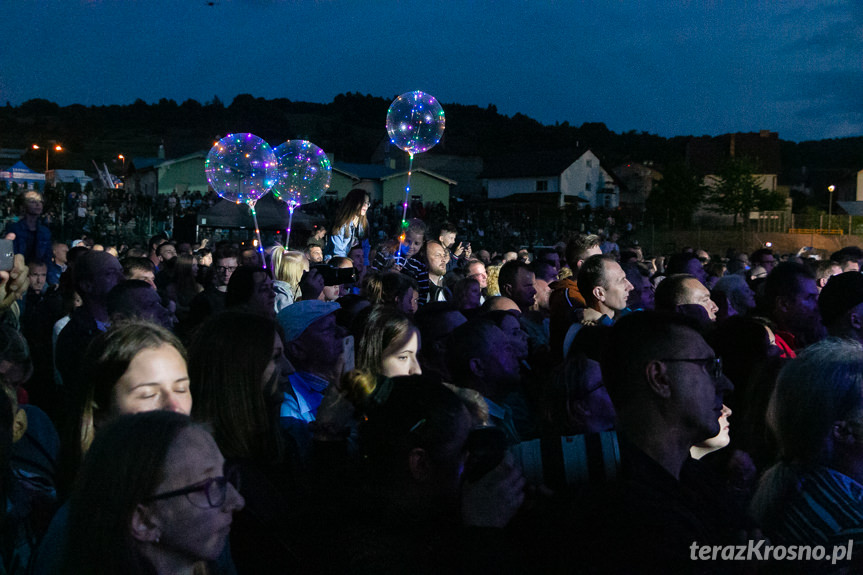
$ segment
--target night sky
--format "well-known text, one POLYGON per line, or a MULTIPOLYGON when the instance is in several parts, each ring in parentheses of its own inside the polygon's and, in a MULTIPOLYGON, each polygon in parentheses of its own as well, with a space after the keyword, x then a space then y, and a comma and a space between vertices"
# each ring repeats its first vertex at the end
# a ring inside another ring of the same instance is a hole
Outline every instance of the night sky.
POLYGON ((216 95, 228 105, 237 94, 325 103, 346 91, 390 98, 407 91, 424 90, 445 103, 495 105, 502 114, 522 113, 545 123, 605 122, 612 131, 646 131, 664 136, 717 134, 768 129, 791 141, 863 135, 863 9, 858 1, 639 1, 589 2, 538 0, 467 1, 363 0, 346 1, 182 0, 7 0, 0 4, 0 103, 18 104, 37 97, 65 105, 130 104, 139 98, 151 104, 161 99, 210 101, 216 95))

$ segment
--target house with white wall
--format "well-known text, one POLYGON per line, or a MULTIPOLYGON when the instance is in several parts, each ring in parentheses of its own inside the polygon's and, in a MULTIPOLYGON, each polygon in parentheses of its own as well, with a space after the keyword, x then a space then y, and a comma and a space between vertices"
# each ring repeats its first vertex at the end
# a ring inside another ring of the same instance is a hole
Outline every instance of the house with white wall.
POLYGON ((568 203, 576 203, 593 208, 615 209, 619 206, 622 184, 611 171, 604 168, 596 155, 588 149, 526 153, 494 159, 487 162, 481 176, 490 200, 517 196, 521 198, 535 196, 537 200, 550 198, 561 207, 568 203))

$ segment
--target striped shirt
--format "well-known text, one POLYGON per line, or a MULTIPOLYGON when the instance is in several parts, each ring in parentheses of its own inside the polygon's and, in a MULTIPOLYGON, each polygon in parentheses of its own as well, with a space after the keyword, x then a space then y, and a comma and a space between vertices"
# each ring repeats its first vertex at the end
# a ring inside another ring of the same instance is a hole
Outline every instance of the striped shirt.
POLYGON ((843 474, 825 467, 815 467, 800 474, 796 492, 776 506, 775 515, 765 518, 763 526, 774 541, 788 544, 820 545, 846 544, 850 538, 857 543, 863 543, 863 485, 843 474))

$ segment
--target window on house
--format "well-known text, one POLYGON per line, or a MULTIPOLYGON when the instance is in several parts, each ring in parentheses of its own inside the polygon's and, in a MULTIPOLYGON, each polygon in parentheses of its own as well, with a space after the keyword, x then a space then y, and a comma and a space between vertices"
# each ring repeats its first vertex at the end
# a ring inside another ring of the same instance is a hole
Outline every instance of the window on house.
POLYGON ((591 159, 587 159, 586 162, 586 166, 588 167, 592 167, 592 161, 591 159))
POLYGON ((548 181, 546 180, 537 180, 536 183, 536 191, 539 192, 543 192, 548 191, 548 181))
POLYGON ((591 189, 591 184, 590 182, 586 182, 585 185, 585 189, 586 191, 590 191, 591 189))

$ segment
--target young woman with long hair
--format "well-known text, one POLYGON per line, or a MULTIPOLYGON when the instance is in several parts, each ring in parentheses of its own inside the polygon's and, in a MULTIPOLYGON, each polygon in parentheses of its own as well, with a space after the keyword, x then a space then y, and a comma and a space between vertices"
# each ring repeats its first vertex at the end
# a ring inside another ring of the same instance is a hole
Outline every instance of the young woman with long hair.
POLYGON ((368 370, 373 374, 388 377, 418 374, 422 373, 417 357, 420 347, 420 338, 419 331, 405 314, 392 307, 379 305, 371 310, 365 324, 359 343, 356 361, 358 368, 368 370))
POLYGON ((347 257, 350 248, 360 243, 368 235, 369 225, 366 214, 370 204, 370 198, 366 191, 361 189, 352 189, 341 203, 336 213, 332 228, 332 232, 328 241, 330 255, 336 256, 347 257))
POLYGON ((239 573, 283 573, 285 557, 296 557, 297 524, 290 519, 297 512, 296 489, 292 452, 285 449, 278 422, 278 410, 283 394, 278 390, 282 368, 288 366, 283 354, 282 340, 275 322, 260 315, 229 310, 215 316, 204 324, 190 348, 190 364, 191 390, 197 395, 193 411, 195 419, 212 426, 214 437, 230 468, 240 479, 240 492, 246 500, 246 508, 238 514, 231 535, 231 552, 239 573))

